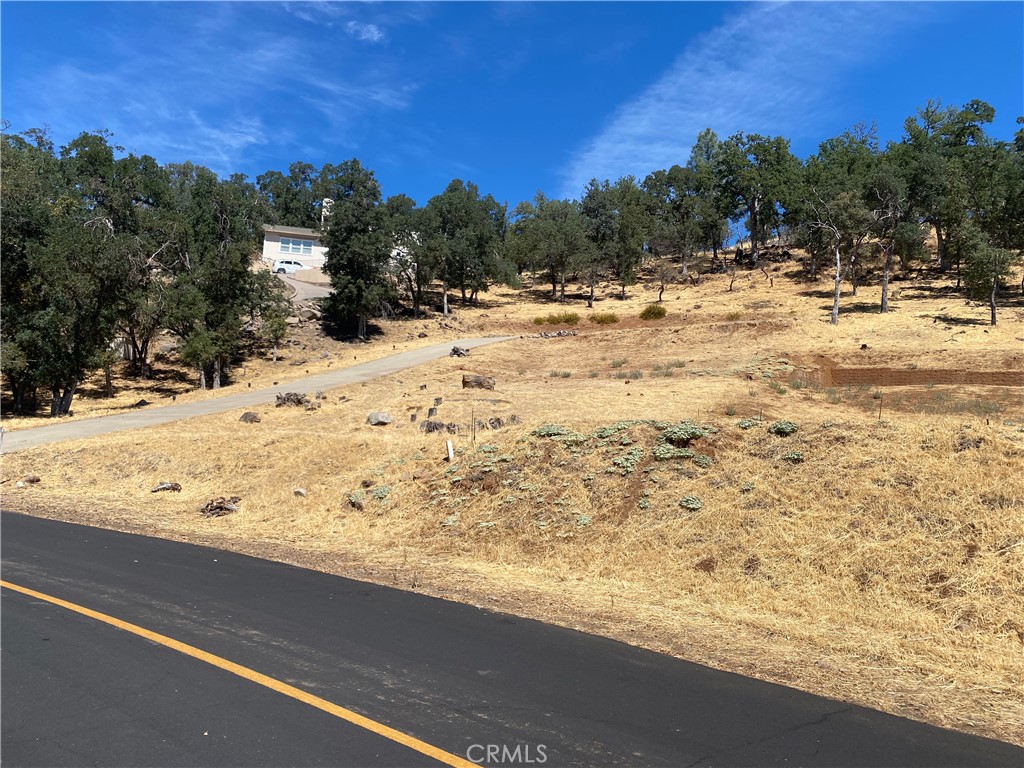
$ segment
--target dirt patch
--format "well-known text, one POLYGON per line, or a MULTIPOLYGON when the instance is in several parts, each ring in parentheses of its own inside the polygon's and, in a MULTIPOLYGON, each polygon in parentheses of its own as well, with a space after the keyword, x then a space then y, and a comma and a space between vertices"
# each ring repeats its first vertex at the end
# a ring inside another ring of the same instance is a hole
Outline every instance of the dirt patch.
POLYGON ((816 383, 826 387, 840 387, 864 385, 878 387, 943 385, 1024 387, 1024 371, 979 371, 955 369, 903 369, 884 367, 861 367, 855 368, 821 367, 816 374, 816 383))

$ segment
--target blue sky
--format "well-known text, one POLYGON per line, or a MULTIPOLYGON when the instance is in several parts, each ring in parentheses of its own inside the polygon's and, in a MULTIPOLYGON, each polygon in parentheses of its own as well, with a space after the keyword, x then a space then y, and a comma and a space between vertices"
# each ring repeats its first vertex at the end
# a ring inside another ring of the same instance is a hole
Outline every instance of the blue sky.
POLYGON ((208 3, 59 3, 3 1, 0 5, 0 114, 16 131, 48 124, 59 145, 84 130, 109 129, 127 150, 166 162, 192 160, 219 172, 255 175, 301 160, 317 165, 357 157, 377 174, 386 195, 406 193, 422 204, 454 178, 467 179, 512 205, 542 190, 550 196, 578 197, 587 179, 638 175, 685 161, 697 132, 710 126, 723 138, 739 130, 789 137, 794 152, 805 158, 823 140, 862 122, 877 122, 881 139, 899 140, 904 119, 931 98, 958 105, 977 97, 996 107, 995 137, 1009 139, 1024 108, 1024 7, 1023 3, 397 3, 208 3))

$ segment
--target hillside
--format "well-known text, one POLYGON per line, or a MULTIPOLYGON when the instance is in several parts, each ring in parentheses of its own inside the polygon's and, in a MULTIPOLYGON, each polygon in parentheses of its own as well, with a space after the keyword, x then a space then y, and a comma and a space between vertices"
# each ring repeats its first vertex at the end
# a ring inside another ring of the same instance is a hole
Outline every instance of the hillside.
MULTIPOLYGON (((521 338, 365 384, 328 391, 317 409, 261 407, 259 424, 239 423, 239 412, 8 455, 3 462, 4 508, 119 529, 205 543, 573 626, 727 669, 942 725, 1024 744, 1024 300, 1017 290, 1001 301, 999 326, 988 326, 988 306, 964 300, 949 278, 928 271, 897 281, 890 314, 878 315, 879 287, 869 282, 853 298, 845 288, 839 326, 829 326, 830 284, 803 282, 793 261, 736 275, 705 275, 698 284, 669 285, 664 295, 665 318, 645 321, 638 314, 658 297, 652 272, 621 301, 616 286, 603 283, 595 309, 587 310, 578 284, 565 306, 550 300, 545 285, 484 293, 480 307, 456 307, 454 318, 384 321, 374 344, 356 345, 323 337, 312 323, 296 328, 279 364, 262 354, 236 370, 232 390, 290 379, 428 343, 470 335, 511 334, 521 338), (238 512, 209 518, 196 510, 219 497, 240 496, 238 512), (461 389, 464 372, 494 377, 495 390, 461 389), (562 311, 579 314, 578 324, 537 325, 537 319, 562 311), (382 409, 396 417, 389 426, 369 427, 366 414, 382 409), (150 493, 162 481, 181 483, 181 493, 150 493), (445 440, 455 443, 455 462, 445 461, 445 440), (548 339, 537 335, 560 330, 577 334, 548 339), (598 324, 590 318, 611 313, 618 321, 598 324), (14 487, 28 473, 41 481, 14 487)), ((147 400, 151 405, 219 393, 190 393, 186 375, 164 358, 158 388, 134 388, 119 378, 117 403, 89 396, 75 402, 76 419, 147 400)), ((4 426, 24 429, 44 420, 23 419, 4 426)))

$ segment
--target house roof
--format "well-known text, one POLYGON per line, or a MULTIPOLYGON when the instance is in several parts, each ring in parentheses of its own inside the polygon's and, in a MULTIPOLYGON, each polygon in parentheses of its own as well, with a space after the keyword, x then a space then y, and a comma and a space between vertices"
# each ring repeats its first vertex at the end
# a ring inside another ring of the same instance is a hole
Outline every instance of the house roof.
POLYGON ((321 235, 317 230, 306 228, 267 224, 263 224, 264 232, 268 234, 273 233, 291 235, 300 235, 316 239, 320 239, 321 235))

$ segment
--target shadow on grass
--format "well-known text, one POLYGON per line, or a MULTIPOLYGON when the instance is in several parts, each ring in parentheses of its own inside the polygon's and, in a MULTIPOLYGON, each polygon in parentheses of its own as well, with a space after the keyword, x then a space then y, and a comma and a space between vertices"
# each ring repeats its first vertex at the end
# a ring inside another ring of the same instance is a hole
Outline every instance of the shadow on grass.
POLYGON ((983 319, 956 317, 945 314, 932 315, 934 321, 956 326, 986 326, 990 325, 988 319, 983 319))

